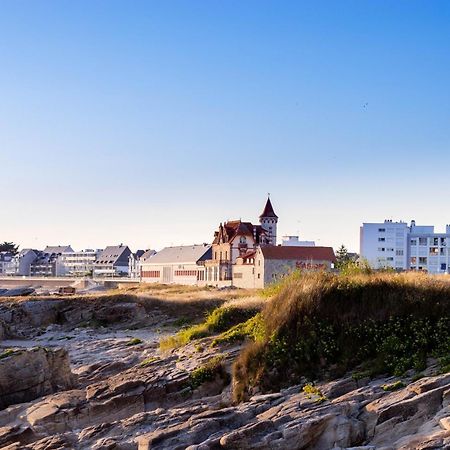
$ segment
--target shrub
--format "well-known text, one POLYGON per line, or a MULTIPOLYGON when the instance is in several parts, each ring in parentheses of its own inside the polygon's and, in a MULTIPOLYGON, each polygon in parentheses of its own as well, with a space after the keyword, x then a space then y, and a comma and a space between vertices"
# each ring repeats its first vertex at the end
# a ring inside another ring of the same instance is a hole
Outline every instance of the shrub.
POLYGON ((8 357, 20 352, 19 350, 9 349, 7 349, 0 354, 0 360, 8 357))
POLYGON ((134 338, 130 340, 126 343, 126 346, 133 346, 141 344, 143 341, 139 338, 134 338))
POLYGON ((159 360, 159 358, 155 357, 151 357, 142 361, 140 364, 141 367, 147 367, 151 365, 153 363, 159 360))
POLYGON ((389 392, 397 390, 402 388, 406 386, 405 385, 402 381, 399 380, 391 384, 388 384, 382 385, 382 389, 389 392))
POLYGON ((233 372, 235 379, 235 401, 245 399, 256 384, 262 391, 268 391, 299 382, 301 376, 308 379, 333 378, 362 365, 371 366, 371 374, 387 373, 401 375, 410 368, 420 371, 425 368, 427 355, 442 356, 448 353, 450 334, 450 284, 424 275, 398 274, 377 274, 335 275, 327 273, 310 273, 288 277, 281 282, 282 289, 267 305, 261 315, 265 332, 263 340, 248 344, 236 361, 233 372))
POLYGON ((258 313, 253 317, 242 323, 236 325, 231 328, 220 335, 212 341, 211 345, 216 346, 223 343, 230 343, 243 340, 249 338, 254 341, 263 340, 265 335, 264 328, 264 322, 260 313, 258 313))
POLYGON ((176 335, 165 338, 160 341, 160 348, 163 350, 179 347, 188 343, 195 339, 198 339, 212 335, 212 334, 225 331, 237 324, 246 321, 257 313, 257 310, 253 309, 247 309, 236 307, 220 307, 215 309, 207 315, 204 322, 179 331, 176 335))
POLYGON ((217 375, 221 376, 227 382, 229 382, 229 377, 224 368, 222 363, 224 358, 220 355, 209 359, 204 366, 194 369, 191 373, 189 379, 189 384, 192 389, 196 389, 198 387, 202 384, 209 381, 214 381, 217 375))

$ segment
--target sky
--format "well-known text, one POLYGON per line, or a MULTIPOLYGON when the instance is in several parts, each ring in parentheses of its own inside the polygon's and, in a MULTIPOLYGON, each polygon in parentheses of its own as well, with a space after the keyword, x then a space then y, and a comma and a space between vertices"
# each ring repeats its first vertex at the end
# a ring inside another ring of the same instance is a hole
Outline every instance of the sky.
POLYGON ((133 249, 210 242, 219 223, 231 218, 257 222, 269 192, 279 220, 278 235, 299 234, 302 240, 315 240, 318 245, 345 246, 359 252, 359 228, 362 223, 394 219, 436 225, 438 230, 450 223, 449 192, 450 144, 450 1, 381 0, 303 1, 226 0, 145 1, 111 0, 1 0, 0 9, 0 241, 14 241, 23 248, 70 243, 74 249, 95 248, 125 243, 133 249))

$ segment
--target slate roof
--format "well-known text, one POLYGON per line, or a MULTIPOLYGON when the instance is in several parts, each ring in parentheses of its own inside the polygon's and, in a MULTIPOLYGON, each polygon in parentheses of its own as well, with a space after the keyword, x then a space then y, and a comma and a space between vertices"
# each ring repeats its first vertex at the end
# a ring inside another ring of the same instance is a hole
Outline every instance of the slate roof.
POLYGON ((307 260, 336 262, 336 258, 333 249, 330 247, 312 247, 290 246, 266 246, 260 247, 265 259, 282 260, 301 260, 305 261, 307 260))
POLYGON ((268 198, 265 206, 263 211, 259 217, 261 218, 268 217, 278 218, 278 217, 275 213, 273 207, 271 203, 270 198, 268 198))
POLYGON ((157 265, 166 264, 194 264, 202 260, 211 259, 211 245, 207 244, 203 244, 201 245, 182 246, 172 247, 167 247, 161 250, 148 261, 145 261, 146 264, 153 264, 157 265))
POLYGON ((156 254, 156 251, 154 250, 146 250, 139 258, 141 262, 145 262, 151 258, 156 254))
POLYGON ((64 252, 73 252, 73 250, 70 245, 66 245, 68 246, 47 246, 43 251, 43 253, 53 254, 57 254, 58 255, 63 253, 64 252))
POLYGON ((131 250, 127 246, 123 245, 117 246, 109 246, 104 249, 98 256, 95 264, 102 264, 100 265, 109 264, 116 264, 119 262, 123 263, 123 265, 128 265, 128 258, 131 254, 131 250))

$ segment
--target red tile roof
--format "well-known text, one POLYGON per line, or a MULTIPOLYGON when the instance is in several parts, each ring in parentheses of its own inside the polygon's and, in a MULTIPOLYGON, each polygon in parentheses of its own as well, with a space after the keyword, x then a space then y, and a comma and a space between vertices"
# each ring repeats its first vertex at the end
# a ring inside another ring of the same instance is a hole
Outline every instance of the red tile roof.
POLYGON ((261 249, 265 259, 288 260, 300 260, 305 261, 309 260, 318 261, 326 261, 335 262, 336 258, 333 249, 330 247, 311 247, 289 246, 263 246, 261 249))
POLYGON ((219 227, 219 231, 215 233, 215 238, 212 244, 218 244, 221 240, 221 236, 223 242, 229 242, 233 240, 236 236, 254 236, 254 231, 256 231, 256 240, 259 244, 261 234, 265 233, 261 226, 262 225, 254 225, 249 222, 243 222, 238 220, 236 221, 231 221, 227 222, 219 227))

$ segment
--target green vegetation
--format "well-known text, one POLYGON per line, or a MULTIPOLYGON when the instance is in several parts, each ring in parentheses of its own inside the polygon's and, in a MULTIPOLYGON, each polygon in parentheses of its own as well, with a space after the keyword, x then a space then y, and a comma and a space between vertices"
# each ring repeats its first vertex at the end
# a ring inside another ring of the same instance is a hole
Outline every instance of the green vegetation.
POLYGON ((362 371, 352 372, 352 379, 356 381, 358 381, 366 378, 370 378, 374 375, 373 374, 371 370, 366 370, 362 371))
POLYGON ((18 252, 19 246, 11 242, 4 241, 3 243, 0 243, 0 252, 8 252, 14 254, 12 255, 16 255, 18 252))
POLYGON ((440 368, 439 372, 442 373, 446 373, 450 372, 450 346, 448 349, 448 354, 443 356, 438 359, 440 368))
POLYGON ((202 384, 209 381, 214 381, 218 375, 228 383, 229 381, 229 376, 226 372, 223 367, 223 358, 220 354, 219 356, 214 357, 207 361, 206 364, 196 369, 191 372, 189 380, 189 384, 192 389, 196 389, 198 387, 202 384))
POLYGON ((126 345, 127 346, 133 346, 141 344, 143 342, 142 339, 138 338, 133 338, 127 342, 126 345))
POLYGON ((405 385, 402 381, 399 380, 391 384, 386 384, 382 386, 382 389, 385 391, 389 391, 389 392, 397 390, 402 388, 406 386, 405 385))
MULTIPOLYGON (((410 369, 421 371, 425 368, 427 356, 444 357, 450 353, 450 284, 445 281, 419 274, 370 274, 336 275, 325 273, 296 274, 284 279, 279 285, 272 288, 280 291, 267 305, 261 315, 265 332, 264 337, 248 344, 234 363, 235 401, 246 399, 253 386, 258 386, 263 392, 294 384, 302 377, 309 379, 328 379, 338 377, 358 367, 370 368, 370 375, 387 373, 400 376, 410 369)), ((445 364, 440 366, 447 369, 445 364)))
POLYGON ((256 314, 258 312, 253 309, 246 309, 232 306, 234 307, 218 307, 208 314, 204 322, 179 331, 176 335, 165 338, 160 341, 160 348, 163 350, 179 347, 188 343, 195 339, 201 338, 225 331, 237 324, 245 321, 256 314))
POLYGON ((159 358, 157 357, 151 357, 142 361, 140 364, 141 367, 147 367, 153 363, 159 360, 159 358))
POLYGON ((247 338, 249 338, 255 341, 262 341, 264 338, 264 322, 261 313, 259 313, 242 323, 236 325, 231 328, 223 333, 213 340, 211 345, 214 346, 225 343, 231 343, 237 341, 241 341, 247 338))
POLYGON ((0 360, 8 357, 20 352, 20 351, 12 349, 7 349, 2 353, 0 355, 0 360))
POLYGON ((308 399, 312 399, 314 395, 316 397, 314 402, 321 403, 327 400, 327 399, 317 387, 312 384, 308 383, 302 389, 308 399))

